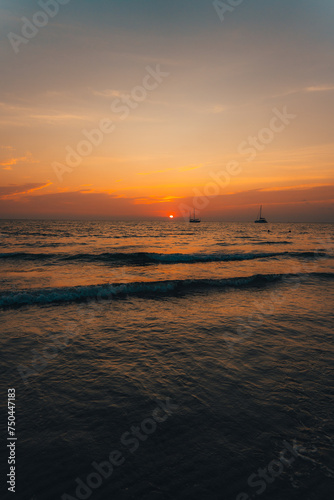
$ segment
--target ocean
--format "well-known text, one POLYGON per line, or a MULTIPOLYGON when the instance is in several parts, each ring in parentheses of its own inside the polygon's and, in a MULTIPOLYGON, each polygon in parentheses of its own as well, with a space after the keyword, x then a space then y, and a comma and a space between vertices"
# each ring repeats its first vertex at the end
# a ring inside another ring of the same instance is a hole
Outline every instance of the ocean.
POLYGON ((0 229, 1 293, 1 429, 4 470, 2 474, 3 498, 31 500, 246 500, 257 498, 276 500, 330 500, 334 495, 333 384, 334 349, 333 336, 334 227, 330 224, 267 224, 204 222, 197 224, 174 220, 147 222, 1 220, 0 229), (7 427, 6 417, 8 398, 16 404, 7 427), (14 482, 15 496, 9 489, 14 482), (14 460, 10 473, 10 459, 14 460))

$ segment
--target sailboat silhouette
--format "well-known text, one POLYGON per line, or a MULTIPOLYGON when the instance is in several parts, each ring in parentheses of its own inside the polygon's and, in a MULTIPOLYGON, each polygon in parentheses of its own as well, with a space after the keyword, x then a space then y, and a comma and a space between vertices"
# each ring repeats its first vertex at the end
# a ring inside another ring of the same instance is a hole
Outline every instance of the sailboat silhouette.
POLYGON ((194 208, 193 216, 192 218, 190 214, 189 221, 191 223, 199 223, 202 221, 198 218, 196 218, 195 210, 194 208))
POLYGON ((267 220, 263 217, 262 216, 262 206, 261 204, 260 209, 259 215, 258 218, 253 222, 258 223, 267 223, 267 220))

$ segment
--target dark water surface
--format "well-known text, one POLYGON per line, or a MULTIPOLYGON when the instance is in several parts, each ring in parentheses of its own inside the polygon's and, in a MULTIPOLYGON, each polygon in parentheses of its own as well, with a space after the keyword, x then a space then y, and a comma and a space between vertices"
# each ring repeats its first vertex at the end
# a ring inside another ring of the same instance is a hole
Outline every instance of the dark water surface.
MULTIPOLYGON (((16 495, 4 490, 2 498, 45 500, 64 499, 143 500, 245 500, 249 498, 322 500, 334 498, 333 389, 333 226, 316 224, 274 224, 204 223, 194 226, 173 221, 149 223, 41 221, 0 221, 1 307, 2 415, 6 410, 7 387, 15 387, 17 430, 16 495)), ((7 452, 5 443, 1 448, 5 466, 1 483, 5 483, 7 452)), ((0 422, 2 436, 7 436, 5 415, 0 422)))

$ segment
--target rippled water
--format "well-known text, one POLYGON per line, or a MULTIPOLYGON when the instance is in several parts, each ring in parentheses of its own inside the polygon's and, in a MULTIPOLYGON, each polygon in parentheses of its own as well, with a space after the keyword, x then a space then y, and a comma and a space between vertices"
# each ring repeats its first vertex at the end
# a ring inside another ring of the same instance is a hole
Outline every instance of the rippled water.
POLYGON ((0 341, 4 395, 9 387, 17 388, 17 498, 43 500, 83 498, 101 499, 244 500, 251 498, 328 500, 334 490, 333 429, 333 225, 311 224, 271 224, 267 225, 208 223, 193 226, 184 222, 126 223, 67 221, 0 221, 0 260, 2 271, 0 298, 2 330, 0 341), (106 463, 97 473, 99 463, 108 461, 114 449, 120 452, 109 477, 106 463))

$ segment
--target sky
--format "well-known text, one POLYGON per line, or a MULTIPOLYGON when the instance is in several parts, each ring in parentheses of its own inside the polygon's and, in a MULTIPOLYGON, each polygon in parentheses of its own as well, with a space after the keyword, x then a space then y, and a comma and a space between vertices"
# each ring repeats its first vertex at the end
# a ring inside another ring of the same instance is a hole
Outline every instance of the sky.
POLYGON ((0 0, 0 138, 0 218, 165 218, 171 215, 186 218, 193 209, 205 220, 254 221, 261 203, 269 221, 334 222, 333 136, 334 96, 334 0, 328 0, 169 0, 38 0, 0 0))

